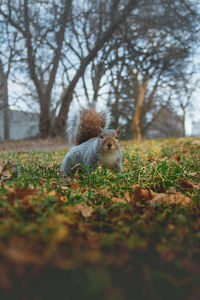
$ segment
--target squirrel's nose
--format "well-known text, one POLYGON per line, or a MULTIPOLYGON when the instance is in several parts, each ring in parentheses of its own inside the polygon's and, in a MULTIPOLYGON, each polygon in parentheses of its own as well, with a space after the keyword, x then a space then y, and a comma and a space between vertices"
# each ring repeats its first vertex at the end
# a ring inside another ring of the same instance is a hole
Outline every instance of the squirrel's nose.
POLYGON ((112 143, 110 141, 107 145, 107 146, 110 150, 112 147, 112 143))

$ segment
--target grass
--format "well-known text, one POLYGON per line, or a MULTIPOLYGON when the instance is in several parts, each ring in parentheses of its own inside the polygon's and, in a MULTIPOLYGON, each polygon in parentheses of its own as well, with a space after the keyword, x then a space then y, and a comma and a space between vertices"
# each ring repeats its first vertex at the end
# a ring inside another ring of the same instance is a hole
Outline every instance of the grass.
POLYGON ((98 169, 90 174, 78 174, 70 178, 63 178, 60 168, 60 164, 66 151, 36 152, 0 153, 3 169, 1 173, 0 198, 0 273, 1 299, 57 299, 61 300, 86 299, 124 300, 139 299, 198 299, 200 291, 199 285, 200 251, 200 145, 192 139, 146 140, 140 143, 129 142, 123 143, 123 172, 116 174, 104 169, 98 169))

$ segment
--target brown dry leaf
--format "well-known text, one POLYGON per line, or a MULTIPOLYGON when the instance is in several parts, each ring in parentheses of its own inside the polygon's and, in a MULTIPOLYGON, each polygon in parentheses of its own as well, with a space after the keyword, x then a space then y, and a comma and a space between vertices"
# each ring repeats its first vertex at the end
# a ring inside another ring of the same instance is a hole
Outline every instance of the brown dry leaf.
POLYGON ((71 189, 72 189, 76 191, 78 187, 78 185, 75 181, 70 188, 71 189))
POLYGON ((12 176, 9 170, 5 168, 2 173, 2 176, 4 180, 7 180, 11 178, 12 176))
POLYGON ((134 186, 133 189, 133 198, 134 202, 140 201, 143 200, 148 201, 152 199, 152 196, 150 191, 140 188, 142 187, 134 186))
POLYGON ((15 203, 15 200, 18 199, 22 200, 22 204, 25 206, 29 206, 31 203, 31 199, 36 192, 36 190, 32 190, 28 188, 24 188, 20 186, 16 186, 16 187, 7 188, 8 192, 8 197, 7 195, 8 202, 12 205, 16 204, 15 203))
POLYGON ((129 203, 131 202, 131 197, 129 191, 127 191, 124 196, 125 196, 125 200, 129 203))
POLYGON ((28 196, 26 196, 24 197, 20 206, 30 206, 32 203, 30 195, 28 196))
POLYGON ((179 162, 180 160, 180 155, 178 154, 174 154, 174 156, 173 157, 176 162, 179 162))
POLYGON ((191 143, 192 145, 196 144, 200 144, 200 139, 196 139, 198 140, 195 140, 191 143))
POLYGON ((123 198, 117 197, 113 197, 112 200, 113 203, 116 203, 121 202, 126 203, 126 202, 123 198))
POLYGON ((56 242, 60 242, 64 240, 67 235, 68 235, 69 231, 68 227, 64 225, 60 225, 58 228, 58 229, 55 234, 54 237, 53 241, 56 242))
POLYGON ((167 192, 169 193, 152 193, 153 198, 150 202, 150 204, 152 204, 156 202, 158 202, 170 204, 183 204, 181 205, 185 206, 191 203, 193 201, 190 198, 178 192, 171 193, 167 192))
POLYGON ((20 263, 36 263, 36 264, 40 262, 40 257, 33 253, 30 247, 30 245, 23 240, 23 241, 17 238, 17 237, 13 237, 8 241, 10 242, 6 245, 2 243, 0 245, 0 253, 3 258, 4 256, 4 262, 6 258, 13 262, 20 263))
POLYGON ((192 184, 191 182, 184 180, 180 180, 179 183, 180 186, 187 189, 188 188, 194 188, 193 182, 192 184))
POLYGON ((93 208, 89 206, 85 203, 79 203, 74 206, 75 212, 80 212, 83 217, 86 218, 91 216, 93 211, 93 208))
POLYGON ((30 190, 35 190, 36 188, 31 184, 29 184, 28 187, 30 190))
POLYGON ((94 189, 94 188, 92 189, 88 187, 85 188, 86 191, 90 191, 96 194, 94 195, 97 197, 107 196, 106 197, 110 198, 111 194, 111 193, 108 188, 109 187, 104 188, 100 190, 98 189, 94 189))
POLYGON ((180 182, 179 180, 179 185, 182 186, 182 187, 188 189, 186 188, 200 189, 200 185, 193 184, 193 183, 189 181, 181 180, 180 182))
POLYGON ((161 161, 161 162, 169 159, 167 158, 169 157, 165 156, 159 160, 157 161, 161 161))
POLYGON ((188 175, 192 176, 196 176, 197 174, 197 172, 187 172, 188 175))
POLYGON ((13 247, 14 248, 8 248, 6 251, 6 256, 13 261, 15 261, 19 263, 33 263, 37 264, 41 261, 40 260, 37 256, 30 252, 30 253, 27 251, 26 250, 22 251, 22 249, 18 249, 13 247))
POLYGON ((128 166, 130 163, 127 158, 125 158, 123 164, 126 166, 128 166))
POLYGON ((53 190, 51 191, 47 194, 44 196, 51 196, 49 197, 53 196, 56 196, 56 192, 57 191, 53 190))
POLYGON ((170 194, 174 194, 178 193, 176 189, 172 187, 170 187, 170 189, 165 193, 170 194))
POLYGON ((199 185, 195 185, 194 183, 193 188, 196 189, 200 189, 200 183, 199 185))
POLYGON ((1 162, 0 165, 0 177, 1 175, 3 170, 4 162, 1 162))
POLYGON ((168 229, 173 230, 176 228, 174 224, 168 224, 168 229))
POLYGON ((13 177, 15 177, 16 178, 18 174, 17 173, 16 166, 14 165, 9 161, 3 161, 0 165, 0 178, 2 181, 9 180, 13 177))

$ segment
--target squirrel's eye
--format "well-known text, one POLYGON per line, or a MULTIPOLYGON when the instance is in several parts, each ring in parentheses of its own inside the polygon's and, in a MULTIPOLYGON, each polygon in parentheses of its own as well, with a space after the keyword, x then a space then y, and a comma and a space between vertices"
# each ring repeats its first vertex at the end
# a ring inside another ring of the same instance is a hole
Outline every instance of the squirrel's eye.
POLYGON ((118 139, 118 136, 116 136, 116 139, 118 139))
POLYGON ((101 135, 100 138, 103 139, 103 135, 101 135))

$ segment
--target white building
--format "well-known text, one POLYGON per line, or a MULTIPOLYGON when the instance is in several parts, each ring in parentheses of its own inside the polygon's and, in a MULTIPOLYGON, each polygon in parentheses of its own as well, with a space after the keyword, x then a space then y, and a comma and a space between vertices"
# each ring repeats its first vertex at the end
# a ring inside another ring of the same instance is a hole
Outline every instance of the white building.
POLYGON ((198 121, 192 121, 192 131, 191 135, 195 137, 200 137, 200 120, 196 120, 198 121))
POLYGON ((166 106, 160 113, 156 120, 150 125, 145 133, 145 135, 149 138, 155 138, 164 137, 162 138, 171 137, 183 137, 184 135, 184 131, 183 120, 181 116, 179 116, 174 112, 168 108, 166 106))
MULTIPOLYGON (((33 137, 39 134, 39 118, 38 114, 33 113, 14 110, 9 110, 9 135, 11 140, 15 140, 33 137)), ((0 111, 0 140, 4 140, 4 130, 3 113, 4 113, 3 109, 1 110, 0 111)))

